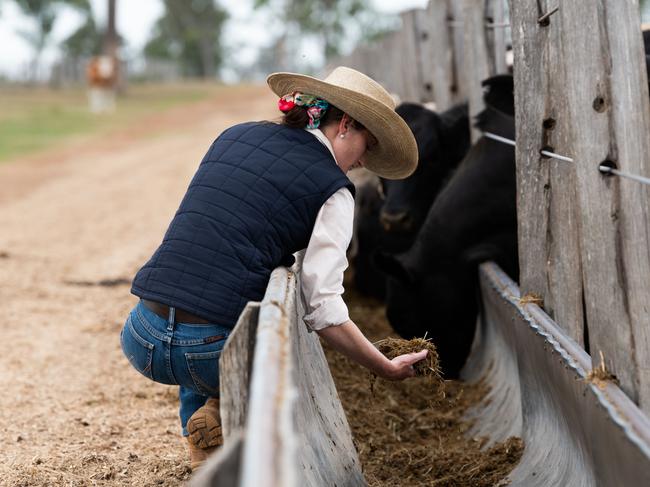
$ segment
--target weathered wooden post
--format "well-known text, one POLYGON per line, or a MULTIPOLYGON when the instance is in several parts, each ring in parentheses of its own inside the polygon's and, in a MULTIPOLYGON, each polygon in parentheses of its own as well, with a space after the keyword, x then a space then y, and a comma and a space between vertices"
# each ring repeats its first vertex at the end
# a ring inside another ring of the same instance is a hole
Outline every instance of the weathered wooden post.
POLYGON ((438 111, 443 111, 451 107, 454 102, 454 94, 452 90, 453 78, 453 63, 450 38, 450 32, 447 24, 448 12, 447 0, 430 0, 427 9, 430 41, 428 45, 428 55, 431 60, 431 72, 429 76, 432 82, 433 98, 438 111))
POLYGON ((506 31, 508 24, 505 14, 505 6, 506 0, 487 0, 486 11, 487 15, 486 22, 487 34, 490 57, 492 58, 491 63, 493 67, 493 74, 502 74, 508 72, 506 61, 506 31))
POLYGON ((575 168, 573 164, 543 157, 540 153, 541 148, 548 148, 560 154, 571 154, 565 78, 563 69, 559 17, 540 23, 539 19, 556 4, 549 1, 542 2, 542 10, 538 0, 511 1, 511 21, 513 37, 514 69, 515 87, 518 232, 519 237, 520 286, 523 294, 535 294, 543 299, 545 311, 578 343, 584 346, 582 277, 578 225, 579 211, 575 191, 575 168))
POLYGON ((456 0, 447 0, 447 25, 450 39, 452 39, 452 60, 453 72, 452 79, 452 91, 454 94, 454 101, 459 102, 467 100, 467 85, 464 67, 464 53, 463 2, 456 0))
POLYGON ((524 290, 542 293, 547 308, 578 343, 583 343, 583 319, 588 336, 587 345, 593 356, 603 350, 609 367, 618 377, 624 390, 646 411, 650 410, 650 311, 647 303, 650 292, 650 256, 648 252, 650 224, 647 188, 641 184, 603 175, 599 170, 601 163, 612 164, 627 172, 650 175, 649 145, 650 111, 637 1, 560 1, 558 11, 556 2, 523 1, 511 2, 511 18, 515 53, 518 189, 521 279, 524 290), (542 159, 538 152, 545 146, 574 159, 572 163, 542 159))
POLYGON ((402 27, 399 32, 399 36, 401 41, 401 47, 399 54, 402 68, 398 74, 403 77, 403 92, 401 93, 402 101, 419 102, 421 101, 422 74, 420 60, 420 46, 417 37, 417 32, 415 16, 415 10, 410 10, 401 13, 402 27))
MULTIPOLYGON (((491 72, 489 64, 485 34, 484 0, 463 0, 464 36, 464 66, 470 120, 484 109, 482 81, 490 76, 491 72)), ((482 136, 479 131, 472 127, 471 131, 473 143, 482 136)))
POLYGON ((381 43, 381 52, 384 53, 384 63, 385 69, 383 71, 388 81, 387 89, 392 92, 397 94, 402 98, 406 89, 402 61, 403 54, 401 46, 401 36, 400 32, 395 32, 385 37, 381 43))
POLYGON ((650 222, 649 193, 647 187, 636 182, 605 176, 599 170, 600 164, 611 164, 624 171, 647 176, 650 172, 650 108, 640 25, 638 2, 633 0, 563 1, 559 3, 560 34, 567 80, 566 86, 578 196, 580 208, 581 248, 586 315, 591 353, 603 350, 608 364, 621 382, 621 386, 646 412, 650 411, 650 222))
POLYGON ((420 102, 434 102, 433 79, 433 65, 434 61, 433 56, 432 33, 429 12, 423 9, 416 9, 414 13, 416 41, 419 47, 419 53, 420 87, 420 102))
POLYGON ((226 440, 238 431, 244 429, 247 412, 250 380, 259 314, 259 303, 249 302, 244 309, 220 356, 220 405, 223 435, 226 440))

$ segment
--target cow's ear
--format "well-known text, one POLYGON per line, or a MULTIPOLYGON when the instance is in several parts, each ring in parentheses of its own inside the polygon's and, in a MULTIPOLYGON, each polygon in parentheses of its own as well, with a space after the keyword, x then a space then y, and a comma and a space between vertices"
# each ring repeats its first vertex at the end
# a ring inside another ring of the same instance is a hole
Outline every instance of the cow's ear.
POLYGON ((512 75, 500 74, 482 81, 482 85, 484 89, 483 99, 486 106, 514 117, 514 83, 512 75))
POLYGON ((384 252, 377 252, 374 256, 374 262, 377 268, 382 272, 406 285, 413 284, 414 280, 414 277, 397 255, 384 252))

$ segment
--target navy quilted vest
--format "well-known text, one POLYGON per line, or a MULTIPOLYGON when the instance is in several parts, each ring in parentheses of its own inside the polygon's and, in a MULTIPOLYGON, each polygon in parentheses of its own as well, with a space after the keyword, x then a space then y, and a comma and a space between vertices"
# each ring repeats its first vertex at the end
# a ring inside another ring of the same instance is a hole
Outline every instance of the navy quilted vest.
POLYGON ((307 247, 318 211, 326 200, 341 187, 347 187, 354 195, 354 187, 337 165, 328 149, 313 135, 305 131, 267 122, 255 122, 235 126, 227 130, 215 140, 199 167, 176 214, 171 223, 160 246, 148 262, 136 275, 132 287, 132 293, 140 297, 179 308, 224 326, 234 326, 246 302, 262 300, 272 269, 285 262, 292 253, 307 247))

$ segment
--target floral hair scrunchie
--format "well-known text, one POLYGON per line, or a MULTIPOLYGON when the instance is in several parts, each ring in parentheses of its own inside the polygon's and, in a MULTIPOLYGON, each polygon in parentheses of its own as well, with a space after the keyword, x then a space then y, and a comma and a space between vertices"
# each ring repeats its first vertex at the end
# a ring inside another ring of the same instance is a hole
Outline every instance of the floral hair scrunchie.
POLYGON ((307 126, 307 128, 312 129, 318 128, 320 124, 320 120, 325 114, 330 105, 327 101, 320 99, 313 95, 298 92, 294 92, 280 98, 278 102, 278 108, 285 114, 296 106, 301 106, 306 109, 309 119, 307 126))

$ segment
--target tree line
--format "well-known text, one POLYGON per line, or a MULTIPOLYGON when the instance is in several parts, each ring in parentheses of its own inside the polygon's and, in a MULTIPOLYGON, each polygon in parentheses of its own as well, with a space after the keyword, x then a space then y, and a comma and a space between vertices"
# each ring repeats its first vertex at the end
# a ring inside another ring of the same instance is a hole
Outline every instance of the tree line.
MULTIPOLYGON (((258 12, 264 12, 271 24, 279 26, 276 31, 259 33, 269 38, 269 44, 260 52, 255 68, 260 71, 308 69, 314 65, 301 66, 299 53, 302 45, 307 42, 321 50, 321 59, 327 59, 353 49, 355 42, 371 40, 397 25, 394 17, 379 14, 372 9, 371 0, 251 0, 253 8, 258 12)), ((217 0, 160 0, 164 11, 155 23, 143 53, 146 59, 162 60, 175 64, 184 77, 214 78, 228 59, 236 66, 237 53, 235 48, 229 51, 223 36, 225 26, 229 20, 228 11, 217 0)), ((89 0, 0 0, 0 15, 4 4, 12 2, 33 21, 33 28, 16 32, 33 48, 31 69, 35 77, 44 49, 49 45, 58 14, 65 9, 71 9, 80 14, 83 20, 77 29, 63 40, 60 46, 63 56, 70 59, 81 59, 106 53, 108 34, 105 26, 99 24, 89 0)), ((116 0, 106 0, 107 8, 110 2, 114 7, 128 9, 129 3, 116 0)), ((119 35, 119 23, 116 38, 119 47, 126 43, 119 35)))

